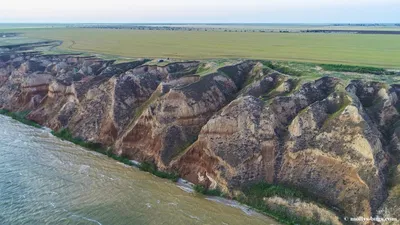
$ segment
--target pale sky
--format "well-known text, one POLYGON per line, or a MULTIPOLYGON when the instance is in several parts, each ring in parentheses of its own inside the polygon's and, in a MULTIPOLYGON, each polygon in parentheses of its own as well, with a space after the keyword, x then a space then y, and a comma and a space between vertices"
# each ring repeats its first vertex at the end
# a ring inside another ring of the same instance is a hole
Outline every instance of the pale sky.
POLYGON ((102 22, 151 23, 250 23, 330 23, 335 22, 342 23, 374 23, 389 23, 393 22, 400 23, 400 0, 62 0, 1 0, 0 7, 0 23, 29 22, 59 23, 68 22, 98 23, 102 22))

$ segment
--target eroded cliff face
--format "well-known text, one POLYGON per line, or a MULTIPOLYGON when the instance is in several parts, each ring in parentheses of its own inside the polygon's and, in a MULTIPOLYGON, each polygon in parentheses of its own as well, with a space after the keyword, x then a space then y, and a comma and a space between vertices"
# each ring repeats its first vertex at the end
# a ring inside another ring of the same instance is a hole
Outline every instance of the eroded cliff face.
POLYGON ((239 90, 238 83, 229 77, 245 77, 250 74, 252 67, 252 62, 246 62, 233 66, 229 67, 230 70, 228 74, 220 73, 211 74, 198 79, 187 80, 187 82, 169 82, 161 84, 148 104, 148 106, 126 131, 117 143, 118 153, 136 159, 155 162, 159 168, 168 169, 170 161, 176 157, 196 140, 201 129, 213 114, 231 101, 239 90))
MULTIPOLYGON (((194 183, 220 189, 233 195, 243 188, 259 182, 282 184, 301 189, 322 200, 328 206, 350 217, 384 215, 395 215, 398 204, 398 183, 391 172, 400 163, 399 96, 400 89, 398 85, 390 86, 382 83, 361 81, 352 81, 348 84, 338 78, 324 77, 311 82, 303 82, 297 77, 286 75, 265 67, 261 62, 249 61, 221 68, 217 72, 200 77, 195 74, 200 65, 197 61, 173 63, 164 66, 146 65, 144 60, 120 64, 92 57, 82 57, 78 55, 43 55, 36 53, 7 53, 0 56, 0 107, 14 111, 30 111, 28 118, 54 130, 67 128, 77 137, 113 148, 115 153, 135 160, 155 163, 159 169, 178 173, 184 178, 194 183)), ((298 207, 307 203, 268 197, 266 204, 283 204, 302 215, 315 213, 325 215, 334 223, 340 223, 331 213, 321 210, 314 204, 312 211, 302 211, 298 207)))

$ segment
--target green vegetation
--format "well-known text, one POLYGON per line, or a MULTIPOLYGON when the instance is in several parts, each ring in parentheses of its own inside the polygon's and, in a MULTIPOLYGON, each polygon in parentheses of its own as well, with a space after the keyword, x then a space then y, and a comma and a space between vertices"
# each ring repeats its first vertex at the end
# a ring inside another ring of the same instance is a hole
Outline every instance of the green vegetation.
MULTIPOLYGON (((106 155, 111 158, 118 161, 130 166, 134 166, 134 164, 127 158, 113 154, 112 149, 108 148, 109 149, 103 148, 100 143, 87 142, 80 138, 74 137, 71 132, 67 129, 62 129, 58 132, 52 131, 53 135, 62 139, 62 140, 66 140, 71 142, 75 144, 99 153, 106 155)), ((139 166, 138 166, 140 170, 148 172, 158 177, 171 180, 175 182, 180 178, 176 173, 170 173, 159 171, 154 163, 144 162, 139 166)))
POLYGON ((391 165, 389 169, 388 176, 388 185, 389 189, 395 187, 395 186, 400 184, 400 165, 398 169, 396 165, 391 165))
MULTIPOLYGON (((334 64, 315 64, 309 63, 308 66, 316 68, 319 67, 326 71, 347 72, 359 73, 362 74, 366 73, 378 75, 396 75, 397 73, 393 71, 389 71, 383 68, 380 68, 368 66, 356 66, 352 65, 334 64)), ((297 66, 293 66, 293 64, 286 64, 279 62, 275 62, 267 61, 262 64, 268 67, 282 73, 289 75, 301 77, 306 76, 311 72, 317 72, 316 70, 312 71, 308 70, 304 70, 305 68, 302 69, 297 66)), ((307 66, 307 64, 304 65, 307 66)))
POLYGON ((142 114, 145 110, 163 94, 160 90, 156 89, 152 94, 149 99, 148 99, 135 110, 134 118, 131 123, 130 125, 132 125, 142 114))
POLYGON ((168 179, 174 182, 177 182, 179 178, 179 175, 175 173, 169 173, 161 171, 159 171, 155 164, 148 162, 142 162, 140 166, 139 167, 140 170, 148 172, 156 176, 161 178, 168 179))
POLYGON ((205 74, 209 73, 209 71, 211 67, 211 65, 207 65, 207 63, 201 63, 198 68, 196 72, 196 74, 205 74))
POLYGON ((326 224, 319 221, 312 219, 298 216, 291 213, 287 208, 283 207, 276 207, 272 208, 267 205, 264 201, 264 197, 271 197, 276 196, 284 198, 297 198, 308 201, 311 201, 312 198, 307 195, 303 192, 293 188, 287 187, 282 185, 270 184, 262 182, 251 186, 244 189, 244 194, 236 199, 240 202, 254 208, 254 209, 258 210, 266 215, 271 217, 284 224, 293 225, 305 225, 314 224, 312 225, 326 224))
POLYGON ((301 77, 306 75, 306 73, 305 71, 294 69, 297 67, 291 67, 277 63, 273 63, 273 62, 268 61, 263 63, 264 65, 265 66, 272 69, 284 74, 288 75, 301 77))
POLYGON ((145 110, 154 102, 160 97, 164 94, 159 90, 157 88, 152 94, 149 99, 148 99, 142 104, 140 106, 135 112, 134 120, 133 121, 137 120, 141 115, 144 111, 145 110))
MULTIPOLYGON (((111 158, 125 164, 131 166, 135 166, 128 158, 114 154, 111 148, 104 148, 101 143, 88 142, 78 137, 74 137, 69 129, 61 129, 58 131, 52 131, 51 133, 55 136, 59 138, 73 143, 80 146, 99 153, 106 155, 111 158)), ((170 173, 159 171, 155 165, 147 162, 143 162, 139 167, 140 170, 152 173, 153 174, 158 177, 171 180, 175 182, 180 178, 176 173, 170 173)), ((0 109, 0 114, 12 117, 14 119, 25 124, 39 128, 41 128, 41 126, 32 121, 28 120, 24 117, 29 114, 29 111, 19 112, 14 113, 4 109, 0 109)))
POLYGON ((340 98, 341 96, 341 102, 333 112, 328 112, 329 114, 328 118, 325 120, 322 126, 322 129, 327 129, 332 121, 339 116, 340 116, 345 109, 345 108, 351 104, 351 101, 345 92, 342 92, 340 98))
POLYGON ((193 188, 195 192, 205 195, 212 196, 216 196, 223 197, 227 196, 218 188, 214 189, 209 189, 202 185, 194 185, 194 187, 193 188))
POLYGON ((298 77, 303 82, 315 81, 315 80, 324 76, 329 76, 336 77, 348 82, 349 80, 359 79, 371 81, 384 82, 388 84, 400 83, 400 76, 395 76, 400 72, 390 71, 382 68, 363 66, 352 66, 333 64, 327 64, 305 63, 282 61, 263 61, 264 67, 267 69, 273 69, 286 74, 298 77))
POLYGON ((285 96, 288 96, 292 94, 300 88, 302 83, 301 79, 294 79, 293 78, 292 83, 293 86, 289 92, 285 93, 285 96))
POLYGON ((301 191, 294 189, 281 185, 276 184, 272 184, 261 182, 263 183, 258 183, 249 187, 244 190, 245 195, 249 198, 258 198, 259 196, 266 197, 270 197, 277 196, 285 198, 298 198, 303 199, 305 198, 305 194, 301 191))
MULTIPOLYGON (((58 131, 52 131, 51 133, 55 136, 59 138, 73 143, 80 146, 99 153, 106 155, 111 158, 125 164, 131 166, 135 166, 128 158, 114 154, 111 148, 104 148, 101 143, 88 142, 78 137, 74 137, 69 129, 61 129, 58 131)), ((159 171, 155 165, 147 162, 143 162, 140 166, 138 166, 140 170, 152 173, 154 175, 161 178, 168 179, 175 182, 179 179, 179 175, 175 173, 170 173, 159 171)), ((0 114, 8 116, 20 122, 34 127, 41 128, 40 125, 30 120, 26 119, 26 117, 29 113, 29 111, 17 112, 12 112, 8 110, 4 109, 0 109, 0 114)))
POLYGON ((199 66, 196 72, 196 75, 204 76, 209 74, 217 72, 222 67, 234 65, 240 62, 240 60, 232 59, 213 59, 211 60, 204 60, 199 66))
POLYGON ((108 148, 108 149, 102 147, 102 145, 98 143, 88 142, 87 142, 80 138, 74 137, 71 132, 67 129, 62 129, 58 131, 52 131, 51 133, 55 136, 63 140, 69 141, 75 144, 80 146, 105 155, 118 161, 130 166, 134 165, 133 164, 130 160, 124 157, 119 156, 112 153, 112 149, 108 148))
POLYGON ((58 28, 56 29, 31 29, 23 30, 25 36, 34 39, 57 40, 64 41, 60 49, 67 50, 73 50, 81 52, 115 55, 130 57, 197 59, 232 59, 242 58, 309 62, 327 64, 338 64, 357 65, 390 68, 400 68, 400 63, 398 59, 400 46, 397 35, 385 35, 367 34, 363 35, 351 34, 326 34, 304 33, 268 33, 195 31, 197 32, 183 31, 110 29, 58 28))
MULTIPOLYGON (((281 206, 277 206, 272 208, 265 203, 264 198, 272 197, 276 196, 284 198, 297 198, 306 201, 312 201, 317 204, 322 201, 318 199, 305 194, 305 192, 296 189, 281 185, 275 184, 270 184, 262 182, 244 189, 243 194, 238 197, 233 198, 243 204, 247 205, 264 214, 275 219, 276 220, 281 223, 291 225, 307 225, 311 224, 316 225, 325 225, 325 223, 312 219, 304 217, 300 217, 292 213, 286 208, 281 206)), ((209 196, 213 196, 226 197, 226 194, 222 192, 219 188, 210 190, 202 185, 194 185, 193 189, 195 192, 209 196)))
POLYGON ((379 75, 394 75, 397 73, 389 71, 388 71, 382 68, 371 67, 367 66, 355 66, 339 64, 320 64, 319 66, 325 70, 331 71, 344 72, 366 73, 367 73, 379 75))
POLYGON ((36 43, 44 40, 35 38, 21 37, 15 37, 1 38, 0 36, 0 47, 3 46, 12 45, 25 44, 32 43, 36 43))
POLYGON ((35 122, 30 120, 26 119, 26 116, 31 112, 27 111, 17 112, 12 112, 8 110, 4 109, 0 109, 0 114, 11 117, 11 118, 27 125, 32 126, 37 128, 41 128, 41 126, 35 122))

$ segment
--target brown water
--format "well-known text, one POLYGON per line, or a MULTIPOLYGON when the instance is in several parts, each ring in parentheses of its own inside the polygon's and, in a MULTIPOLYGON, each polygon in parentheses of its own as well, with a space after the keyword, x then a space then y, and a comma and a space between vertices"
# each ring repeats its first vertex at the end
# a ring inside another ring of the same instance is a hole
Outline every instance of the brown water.
POLYGON ((45 225, 49 224, 60 225, 131 225, 178 225, 199 224, 240 225, 277 224, 265 216, 242 209, 228 206, 182 190, 173 183, 153 176, 122 164, 97 153, 88 151, 72 144, 53 137, 48 130, 32 128, 0 115, 0 225, 45 225))

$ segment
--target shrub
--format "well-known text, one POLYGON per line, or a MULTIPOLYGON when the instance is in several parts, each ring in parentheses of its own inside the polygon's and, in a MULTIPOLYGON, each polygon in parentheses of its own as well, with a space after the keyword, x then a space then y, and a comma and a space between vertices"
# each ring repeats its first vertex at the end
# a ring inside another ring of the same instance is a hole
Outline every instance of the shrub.
MULTIPOLYGON (((293 214, 286 208, 281 206, 277 206, 272 208, 265 204, 264 197, 268 197, 277 196, 285 198, 298 198, 302 199, 307 198, 301 191, 280 185, 275 185, 262 182, 244 189, 244 194, 234 198, 234 199, 243 204, 245 204, 255 209, 268 216, 273 218, 283 224, 295 225, 307 225, 311 224, 316 225, 324 224, 324 223, 307 218, 298 216, 293 214)), ((220 190, 219 188, 211 190, 202 185, 194 185, 193 190, 198 193, 210 196, 216 196, 227 197, 220 190)))
POLYGON ((140 170, 147 172, 153 173, 157 170, 155 164, 147 162, 142 162, 140 168, 140 170))
POLYGON ((0 109, 0 114, 11 117, 11 118, 27 125, 32 126, 37 128, 41 128, 41 126, 35 122, 30 120, 26 119, 26 117, 30 112, 30 111, 12 112, 8 110, 4 109, 0 109))
POLYGON ((378 75, 395 75, 395 72, 388 71, 382 68, 371 67, 365 66, 355 66, 339 64, 320 64, 319 66, 325 70, 343 72, 347 72, 364 73, 368 73, 378 75))
POLYGON ((219 196, 224 197, 225 195, 219 188, 213 189, 209 189, 202 185, 194 185, 193 189, 194 189, 195 192, 205 195, 212 196, 219 196))
POLYGON ((106 155, 111 158, 118 161, 131 166, 132 162, 127 158, 113 154, 111 149, 105 149, 100 143, 88 142, 84 141, 83 139, 78 137, 74 137, 71 132, 67 129, 62 129, 56 132, 54 131, 50 132, 55 136, 63 140, 69 141, 75 144, 99 153, 106 155))
POLYGON ((264 201, 264 197, 271 197, 276 196, 284 198, 298 198, 304 200, 309 200, 314 198, 309 195, 307 195, 302 191, 289 187, 281 185, 275 184, 270 184, 262 182, 244 189, 244 195, 238 197, 235 199, 242 203, 254 208, 284 224, 295 225, 293 224, 305 225, 314 224, 312 225, 325 224, 310 218, 300 217, 291 213, 287 208, 283 207, 277 206, 273 208, 269 207, 264 201))
MULTIPOLYGON (((127 158, 113 154, 111 149, 104 149, 100 143, 87 142, 80 138, 74 137, 71 132, 67 129, 62 129, 57 132, 52 131, 52 134, 55 136, 81 146, 100 153, 106 155, 111 158, 118 161, 131 166, 134 164, 127 158)), ((171 173, 160 171, 157 168, 153 163, 143 162, 139 167, 140 170, 148 172, 153 174, 158 177, 171 180, 175 182, 180 178, 176 173, 171 173)))
POLYGON ((262 182, 245 189, 244 191, 247 196, 251 196, 260 197, 260 196, 264 197, 268 197, 277 196, 287 198, 287 197, 294 198, 303 198, 306 196, 301 191, 287 187, 282 185, 265 183, 266 182, 262 182))
POLYGON ((206 190, 206 188, 202 185, 194 185, 193 187, 194 191, 201 194, 205 194, 206 190))
POLYGON ((160 171, 158 169, 155 164, 148 162, 142 162, 139 168, 139 169, 143 171, 148 172, 158 177, 171 180, 171 181, 176 182, 178 181, 179 177, 176 173, 171 173, 160 171))

